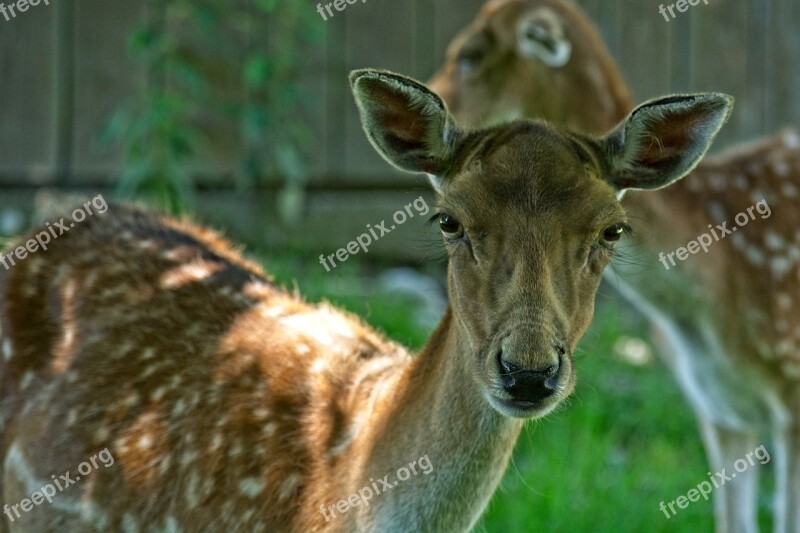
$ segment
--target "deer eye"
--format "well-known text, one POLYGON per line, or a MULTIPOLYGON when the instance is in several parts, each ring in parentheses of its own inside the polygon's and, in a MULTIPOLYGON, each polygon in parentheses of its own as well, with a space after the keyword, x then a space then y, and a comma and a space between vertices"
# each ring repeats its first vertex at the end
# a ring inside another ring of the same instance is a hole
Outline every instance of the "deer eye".
POLYGON ((443 213, 439 218, 439 224, 441 230, 445 236, 451 239, 457 239, 463 236, 464 231, 462 225, 458 220, 451 216, 443 213))
POLYGON ((467 73, 474 71, 478 67, 484 56, 483 52, 480 50, 463 50, 458 56, 457 61, 458 67, 462 72, 467 73))
POLYGON ((608 227, 603 231, 602 240, 608 243, 614 243, 619 241, 628 228, 624 223, 619 223, 608 227))
POLYGON ((459 69, 463 74, 468 74, 478 69, 485 60, 492 44, 492 38, 483 32, 473 36, 466 42, 457 55, 456 60, 459 69))

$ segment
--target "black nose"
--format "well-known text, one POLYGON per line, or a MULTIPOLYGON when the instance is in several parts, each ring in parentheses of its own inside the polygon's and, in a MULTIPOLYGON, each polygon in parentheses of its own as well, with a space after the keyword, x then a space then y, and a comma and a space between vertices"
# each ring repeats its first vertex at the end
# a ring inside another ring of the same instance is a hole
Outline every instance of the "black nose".
POLYGON ((505 390, 512 396, 514 401, 539 402, 554 394, 558 379, 557 375, 561 364, 550 365, 540 369, 525 369, 514 363, 505 360, 501 351, 497 356, 502 383, 505 390))

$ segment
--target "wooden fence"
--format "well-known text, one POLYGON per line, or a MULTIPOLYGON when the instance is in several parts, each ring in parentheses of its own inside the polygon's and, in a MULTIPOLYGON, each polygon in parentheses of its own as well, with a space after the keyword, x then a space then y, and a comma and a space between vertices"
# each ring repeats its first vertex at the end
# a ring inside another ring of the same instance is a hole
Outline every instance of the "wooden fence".
MULTIPOLYGON (((125 43, 132 29, 147 16, 146 2, 112 0, 52 1, 49 7, 41 4, 9 21, 0 20, 0 185, 93 185, 105 183, 120 165, 120 153, 99 151, 93 137, 113 109, 146 81, 141 66, 127 55, 125 43)), ((800 124, 800 100, 794 92, 800 88, 800 4, 795 0, 709 0, 668 22, 658 13, 658 0, 584 0, 580 2, 598 25, 639 100, 670 91, 717 90, 733 93, 739 102, 731 124, 724 130, 721 145, 766 134, 787 125, 800 124)), ((313 127, 319 138, 314 150, 313 182, 322 187, 396 186, 403 179, 374 154, 362 134, 345 78, 351 68, 370 66, 387 68, 426 80, 441 62, 449 39, 473 18, 482 0, 366 0, 352 5, 326 22, 326 42, 315 50, 309 50, 307 80, 320 99, 320 114, 313 127)), ((229 153, 217 158, 215 169, 233 170, 236 158, 229 153)), ((316 1, 309 0, 308 9, 315 16, 316 1)))

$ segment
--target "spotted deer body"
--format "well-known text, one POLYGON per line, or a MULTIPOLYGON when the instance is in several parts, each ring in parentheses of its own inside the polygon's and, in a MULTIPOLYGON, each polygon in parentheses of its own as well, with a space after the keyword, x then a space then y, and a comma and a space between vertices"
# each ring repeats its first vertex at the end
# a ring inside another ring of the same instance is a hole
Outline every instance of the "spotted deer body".
MULTIPOLYGON (((655 340, 697 415, 712 471, 727 468, 758 446, 766 433, 773 437, 776 477, 775 531, 800 531, 800 363, 800 320, 796 312, 800 298, 800 212, 796 207, 800 186, 800 134, 787 132, 745 145, 702 161, 686 179, 654 194, 628 193, 623 201, 635 229, 626 253, 634 265, 619 265, 612 283, 656 325, 655 340), (707 248, 673 265, 662 257, 713 230, 723 235, 707 248), (746 225, 738 226, 734 217, 758 205, 761 212, 751 217, 746 225)), ((429 83, 449 103, 456 119, 473 126, 500 123, 508 116, 538 118, 586 132, 605 131, 633 108, 626 85, 594 26, 572 2, 561 0, 494 0, 487 3, 474 22, 453 39, 446 62, 429 83), (571 57, 557 65, 549 64, 556 50, 569 48, 571 57), (579 84, 588 98, 576 98, 563 87, 579 84), (483 94, 493 94, 492 101, 483 100, 483 94)), ((714 492, 717 531, 756 531, 757 468, 749 470, 714 492)))
POLYGON ((591 319, 595 292, 627 222, 616 196, 627 187, 656 188, 677 180, 694 166, 730 113, 731 99, 711 93, 646 102, 612 133, 600 138, 571 134, 531 120, 467 133, 458 127, 439 98, 414 80, 382 71, 356 71, 350 78, 366 133, 378 152, 401 169, 428 174, 437 192, 437 214, 449 260, 447 311, 425 348, 415 357, 350 315, 324 304, 313 306, 281 288, 212 231, 129 207, 115 206, 0 275, 2 410, 2 498, 8 507, 104 449, 114 456, 114 466, 97 470, 32 510, 5 509, 4 528, 13 531, 45 530, 296 531, 464 531, 475 523, 499 482, 524 420, 547 415, 572 391, 576 377, 572 353, 591 319), (660 158, 642 139, 679 123, 688 132, 668 158, 660 158), (388 487, 377 482, 424 456, 433 469, 388 487), (381 491, 345 512, 337 505, 367 487, 381 491))

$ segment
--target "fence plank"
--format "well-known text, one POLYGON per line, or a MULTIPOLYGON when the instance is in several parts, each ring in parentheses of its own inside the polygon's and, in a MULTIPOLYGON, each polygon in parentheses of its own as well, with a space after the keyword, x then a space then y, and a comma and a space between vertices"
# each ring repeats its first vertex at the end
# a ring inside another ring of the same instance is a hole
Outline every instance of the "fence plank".
MULTIPOLYGON (((701 3, 697 6, 689 8, 689 12, 681 14, 679 18, 688 19, 692 22, 690 37, 694 54, 690 61, 691 77, 685 86, 675 86, 675 90, 710 91, 726 92, 737 98, 736 108, 730 121, 722 130, 714 145, 715 151, 740 141, 753 137, 753 124, 757 122, 755 115, 758 106, 748 99, 748 58, 750 54, 746 38, 748 13, 747 0, 709 0, 709 6, 701 3)), ((670 24, 682 23, 677 20, 670 24)))
POLYGON ((144 13, 144 2, 112 3, 102 0, 84 0, 75 4, 74 115, 73 144, 74 182, 79 183, 104 175, 110 180, 119 168, 122 155, 118 147, 102 150, 97 146, 96 137, 99 130, 123 101, 140 88, 145 80, 140 65, 127 55, 127 40, 134 27, 140 23, 144 13))
POLYGON ((623 49, 620 33, 620 24, 623 16, 629 11, 631 2, 626 2, 624 11, 621 4, 621 0, 581 0, 576 2, 585 10, 589 17, 598 27, 604 40, 612 55, 619 60, 628 51, 626 42, 623 49))
MULTIPOLYGON (((415 12, 413 3, 409 2, 354 3, 329 22, 333 24, 345 24, 345 55, 348 68, 372 67, 385 69, 412 76, 416 62, 414 32, 415 12)), ((398 171, 393 170, 372 148, 364 135, 352 97, 348 96, 341 104, 348 110, 343 131, 347 143, 344 154, 349 175, 356 181, 398 181, 398 171)))
POLYGON ((619 28, 619 38, 623 51, 617 57, 621 69, 632 92, 632 96, 637 103, 669 92, 671 75, 671 37, 670 24, 659 13, 656 6, 648 2, 627 2, 621 12, 619 28))
POLYGON ((800 33, 797 26, 800 19, 800 3, 795 0, 778 0, 769 15, 768 41, 766 59, 767 72, 763 81, 766 85, 768 106, 766 128, 769 133, 787 126, 800 127, 800 73, 800 33))
POLYGON ((54 51, 58 43, 54 43, 55 7, 52 3, 48 6, 41 3, 7 20, 0 14, 0 70, 3 74, 0 91, 0 183, 11 184, 24 180, 31 184, 51 183, 54 167, 54 137, 55 101, 52 92, 54 51))

